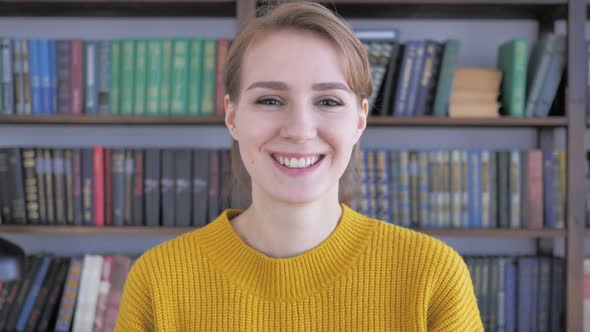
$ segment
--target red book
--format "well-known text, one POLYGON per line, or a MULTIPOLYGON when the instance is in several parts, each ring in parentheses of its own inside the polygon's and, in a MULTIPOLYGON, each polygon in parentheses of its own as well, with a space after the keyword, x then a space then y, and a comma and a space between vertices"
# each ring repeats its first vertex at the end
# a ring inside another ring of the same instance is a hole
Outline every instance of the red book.
POLYGON ((527 192, 528 220, 525 220, 527 228, 532 229, 536 229, 543 228, 543 176, 542 172, 543 166, 542 150, 529 150, 527 157, 527 180, 526 178, 527 192))
POLYGON ((70 100, 71 106, 71 114, 82 114, 83 90, 82 91, 83 75, 83 41, 79 39, 73 39, 71 45, 71 67, 70 90, 71 96, 70 100))
POLYGON ((98 332, 107 331, 105 328, 105 324, 107 308, 107 302, 108 294, 110 289, 112 273, 113 256, 104 256, 100 281, 99 292, 94 323, 94 332, 98 332))
POLYGON ((230 39, 217 39, 217 48, 216 55, 217 53, 216 82, 216 94, 215 115, 220 116, 224 116, 224 102, 225 90, 223 80, 223 73, 227 56, 230 46, 230 39))
POLYGON ((95 226, 103 227, 105 222, 104 213, 104 147, 100 146, 95 146, 93 150, 94 168, 94 202, 95 226))
POLYGON ((104 194, 105 202, 104 206, 105 220, 105 225, 109 226, 113 224, 112 221, 112 177, 111 152, 110 148, 104 148, 104 194))

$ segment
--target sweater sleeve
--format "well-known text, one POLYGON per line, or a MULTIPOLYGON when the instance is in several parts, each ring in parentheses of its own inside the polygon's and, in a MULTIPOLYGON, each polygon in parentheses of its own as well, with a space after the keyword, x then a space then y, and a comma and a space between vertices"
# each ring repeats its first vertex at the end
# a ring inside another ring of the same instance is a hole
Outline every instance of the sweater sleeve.
POLYGON ((115 332, 140 331, 155 331, 151 291, 146 264, 144 257, 140 257, 131 268, 128 274, 121 299, 118 316, 115 328, 115 332))
POLYGON ((428 309, 428 331, 472 331, 474 332, 483 331, 483 327, 470 275, 466 265, 461 256, 448 246, 443 245, 441 259, 438 263, 435 272, 435 280, 433 294, 428 309))

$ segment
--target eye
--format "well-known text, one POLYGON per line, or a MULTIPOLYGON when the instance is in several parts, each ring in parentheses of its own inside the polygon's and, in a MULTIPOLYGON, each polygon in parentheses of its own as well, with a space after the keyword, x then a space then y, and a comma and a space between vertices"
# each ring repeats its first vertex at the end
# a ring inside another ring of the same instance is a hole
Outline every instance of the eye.
POLYGON ((322 106, 334 107, 343 105, 343 103, 337 100, 333 99, 323 99, 319 101, 319 104, 322 106))
POLYGON ((257 100, 256 99, 256 104, 271 106, 277 106, 282 105, 282 102, 279 100, 275 98, 262 98, 257 100))

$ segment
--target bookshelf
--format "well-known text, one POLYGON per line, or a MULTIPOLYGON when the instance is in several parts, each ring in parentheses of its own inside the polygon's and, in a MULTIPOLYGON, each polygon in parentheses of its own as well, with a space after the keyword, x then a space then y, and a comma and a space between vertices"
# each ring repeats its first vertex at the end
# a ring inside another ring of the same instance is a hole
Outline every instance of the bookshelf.
MULTIPOLYGON (((590 125, 585 114, 586 62, 584 56, 584 33, 588 2, 581 0, 368 0, 332 0, 330 5, 346 18, 357 19, 461 19, 502 20, 529 19, 539 22, 541 32, 551 30, 555 20, 567 20, 568 44, 567 74, 568 96, 565 107, 567 115, 563 117, 529 118, 461 119, 428 117, 405 118, 383 117, 371 117, 368 122, 369 127, 390 128, 414 127, 427 133, 430 128, 442 128, 449 131, 467 128, 484 129, 505 128, 543 131, 563 128, 566 133, 567 178, 566 230, 534 230, 428 229, 419 231, 438 237, 486 238, 497 237, 516 239, 565 239, 566 275, 566 321, 567 331, 581 331, 583 323, 583 247, 585 237, 590 237, 590 230, 585 229, 585 189, 583 180, 585 151, 584 140, 586 130, 590 125)), ((235 18, 237 27, 255 16, 256 5, 262 6, 268 1, 242 0, 77 0, 64 1, 42 0, 0 0, 0 17, 118 17, 122 18, 151 17, 183 18, 188 17, 214 17, 235 18)), ((0 135, 3 128, 11 128, 13 135, 21 128, 44 127, 82 127, 91 126, 96 130, 106 127, 149 127, 192 126, 221 127, 225 123, 221 117, 182 116, 178 117, 114 116, 26 116, 0 115, 0 135)), ((177 227, 112 227, 30 226, 1 225, 0 234, 119 235, 132 236, 177 235, 193 229, 177 227)), ((45 141, 39 140, 41 146, 45 141)))

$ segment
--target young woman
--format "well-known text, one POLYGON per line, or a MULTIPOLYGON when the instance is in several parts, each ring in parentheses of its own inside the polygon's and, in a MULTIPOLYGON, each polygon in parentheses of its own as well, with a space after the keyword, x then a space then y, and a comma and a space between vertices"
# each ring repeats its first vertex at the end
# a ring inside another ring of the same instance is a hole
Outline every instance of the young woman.
POLYGON ((447 245, 428 236, 359 214, 342 203, 357 144, 365 127, 372 86, 367 56, 362 45, 345 24, 327 9, 312 3, 292 3, 279 6, 268 15, 255 19, 236 38, 228 55, 225 77, 226 124, 237 148, 233 161, 244 171, 251 202, 246 210, 228 210, 206 226, 155 247, 140 257, 129 273, 120 307, 116 331, 475 331, 483 331, 469 273, 461 257, 447 245))

